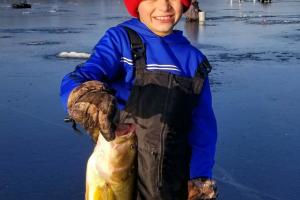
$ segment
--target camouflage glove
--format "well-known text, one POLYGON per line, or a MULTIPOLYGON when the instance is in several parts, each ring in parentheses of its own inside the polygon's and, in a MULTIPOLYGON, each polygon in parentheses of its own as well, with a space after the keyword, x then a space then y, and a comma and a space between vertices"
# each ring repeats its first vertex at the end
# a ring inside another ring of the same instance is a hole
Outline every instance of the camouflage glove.
POLYGON ((195 179, 188 181, 188 200, 216 200, 218 195, 217 187, 215 181, 211 179, 207 178, 197 178, 199 179, 195 179))
POLYGON ((103 136, 107 141, 112 141, 115 137, 114 132, 116 128, 115 124, 113 123, 113 119, 115 115, 116 111, 116 100, 111 91, 108 90, 104 85, 104 84, 98 81, 88 81, 73 89, 69 96, 68 101, 68 111, 71 118, 85 128, 91 136, 94 142, 98 142, 97 141, 99 135, 99 130, 103 136))

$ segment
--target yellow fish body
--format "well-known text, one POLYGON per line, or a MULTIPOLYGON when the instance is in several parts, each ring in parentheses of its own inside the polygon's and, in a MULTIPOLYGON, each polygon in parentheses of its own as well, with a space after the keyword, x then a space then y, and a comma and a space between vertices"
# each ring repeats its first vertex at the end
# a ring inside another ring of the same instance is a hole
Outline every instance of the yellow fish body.
POLYGON ((100 133, 94 150, 87 163, 86 178, 86 187, 85 200, 130 200, 133 198, 133 194, 135 178, 136 137, 133 125, 123 124, 118 127, 116 131, 116 137, 113 141, 109 142, 106 141, 100 133))

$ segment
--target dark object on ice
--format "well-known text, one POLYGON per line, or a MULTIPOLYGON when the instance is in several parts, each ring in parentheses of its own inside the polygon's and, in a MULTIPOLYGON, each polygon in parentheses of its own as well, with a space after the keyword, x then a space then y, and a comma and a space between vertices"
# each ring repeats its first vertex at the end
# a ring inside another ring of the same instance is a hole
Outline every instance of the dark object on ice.
POLYGON ((12 4, 12 7, 16 9, 22 9, 31 8, 31 4, 27 3, 27 1, 23 1, 22 3, 18 3, 12 4))
POLYGON ((258 0, 259 2, 264 3, 271 3, 273 1, 271 0, 258 0))

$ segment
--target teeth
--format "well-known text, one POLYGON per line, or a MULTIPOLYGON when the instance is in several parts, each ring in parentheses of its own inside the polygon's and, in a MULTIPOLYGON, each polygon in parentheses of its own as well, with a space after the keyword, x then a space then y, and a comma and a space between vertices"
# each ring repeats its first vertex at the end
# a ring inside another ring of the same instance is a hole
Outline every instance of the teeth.
POLYGON ((156 19, 161 20, 167 20, 171 18, 171 16, 165 16, 163 17, 155 17, 156 19))

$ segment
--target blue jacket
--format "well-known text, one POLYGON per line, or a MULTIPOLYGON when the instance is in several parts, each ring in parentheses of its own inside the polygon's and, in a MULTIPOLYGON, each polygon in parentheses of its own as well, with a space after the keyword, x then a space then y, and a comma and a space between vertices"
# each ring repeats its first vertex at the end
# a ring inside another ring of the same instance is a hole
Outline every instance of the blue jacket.
MULTIPOLYGON (((115 90, 119 109, 123 110, 130 94, 130 90, 133 84, 134 76, 130 44, 127 34, 121 25, 125 25, 139 33, 146 47, 147 70, 162 70, 187 77, 193 77, 196 69, 205 57, 200 51, 191 45, 187 39, 183 36, 181 31, 175 30, 170 34, 164 37, 160 37, 155 34, 145 25, 137 19, 131 19, 115 27, 110 28, 96 45, 91 56, 83 65, 83 66, 68 74, 63 78, 61 86, 61 100, 66 110, 67 100, 70 92, 77 86, 84 82, 91 80, 98 80, 106 83, 115 90)), ((217 136, 217 128, 216 121, 212 107, 212 102, 209 81, 206 77, 199 99, 198 105, 193 112, 193 117, 192 128, 189 134, 189 142, 192 149, 192 154, 190 164, 190 178, 207 177, 212 177, 212 170, 214 163, 214 159, 217 136)))

